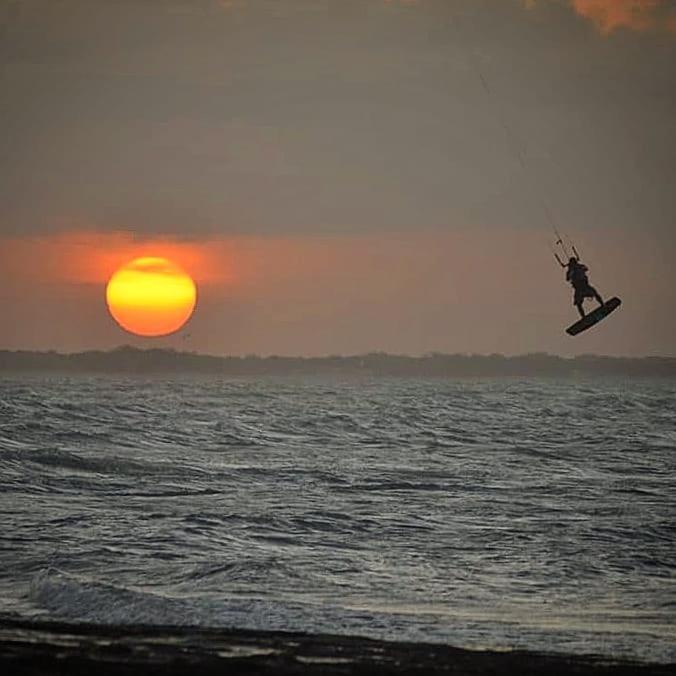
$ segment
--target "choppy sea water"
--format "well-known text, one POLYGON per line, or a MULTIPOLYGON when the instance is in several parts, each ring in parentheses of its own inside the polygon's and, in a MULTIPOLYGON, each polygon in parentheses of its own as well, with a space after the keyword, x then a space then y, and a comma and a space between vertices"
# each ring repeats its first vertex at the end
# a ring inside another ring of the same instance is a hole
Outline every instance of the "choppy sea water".
POLYGON ((518 648, 631 657, 654 661, 676 660, 676 382, 667 380, 504 380, 165 379, 36 377, 0 378, 0 616, 118 624, 180 624, 356 634, 381 638, 443 642, 462 647, 518 648))

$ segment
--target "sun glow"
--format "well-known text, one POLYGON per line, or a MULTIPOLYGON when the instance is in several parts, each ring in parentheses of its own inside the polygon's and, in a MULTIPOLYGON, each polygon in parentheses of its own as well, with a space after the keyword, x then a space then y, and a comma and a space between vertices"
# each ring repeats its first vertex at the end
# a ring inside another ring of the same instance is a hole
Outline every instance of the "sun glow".
POLYGON ((106 301, 111 315, 123 329, 140 336, 161 336, 175 332, 185 324, 192 314, 196 303, 197 292, 194 280, 177 265, 168 259, 159 257, 143 257, 134 259, 117 270, 109 280, 106 290, 106 301))

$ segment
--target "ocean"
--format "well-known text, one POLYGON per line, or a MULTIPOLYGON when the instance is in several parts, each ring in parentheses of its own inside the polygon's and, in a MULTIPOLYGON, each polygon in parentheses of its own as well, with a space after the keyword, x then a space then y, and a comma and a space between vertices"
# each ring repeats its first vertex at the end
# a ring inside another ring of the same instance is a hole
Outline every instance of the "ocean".
POLYGON ((31 376, 0 377, 0 618, 119 625, 167 625, 306 631, 450 644, 458 647, 529 650, 628 657, 644 661, 676 661, 676 381, 667 379, 432 379, 293 377, 221 379, 178 377, 31 376))

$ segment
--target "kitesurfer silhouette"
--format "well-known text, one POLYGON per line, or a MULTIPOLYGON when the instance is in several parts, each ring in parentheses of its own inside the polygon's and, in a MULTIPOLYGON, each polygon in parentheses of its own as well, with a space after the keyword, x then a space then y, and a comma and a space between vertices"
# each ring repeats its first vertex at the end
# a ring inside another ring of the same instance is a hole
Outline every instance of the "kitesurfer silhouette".
POLYGON ((573 303, 578 310, 581 317, 584 318, 585 314, 583 307, 583 302, 585 298, 595 298, 599 305, 603 306, 604 302, 600 295, 595 288, 590 285, 587 274, 588 270, 587 266, 580 262, 578 258, 574 257, 570 257, 566 266, 566 281, 570 282, 574 290, 574 296, 573 303))

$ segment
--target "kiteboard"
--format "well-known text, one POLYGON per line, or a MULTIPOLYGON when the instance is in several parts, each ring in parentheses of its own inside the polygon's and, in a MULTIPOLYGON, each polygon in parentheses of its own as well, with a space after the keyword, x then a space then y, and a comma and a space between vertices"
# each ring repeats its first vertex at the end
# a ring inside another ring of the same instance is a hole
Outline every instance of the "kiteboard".
POLYGON ((597 308, 567 328, 566 331, 569 335, 574 336, 592 327, 616 309, 621 305, 621 301, 618 297, 613 297, 597 308))

